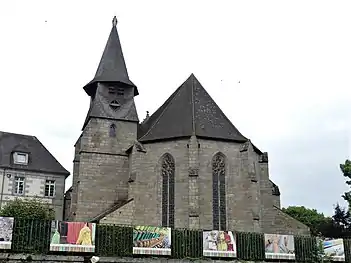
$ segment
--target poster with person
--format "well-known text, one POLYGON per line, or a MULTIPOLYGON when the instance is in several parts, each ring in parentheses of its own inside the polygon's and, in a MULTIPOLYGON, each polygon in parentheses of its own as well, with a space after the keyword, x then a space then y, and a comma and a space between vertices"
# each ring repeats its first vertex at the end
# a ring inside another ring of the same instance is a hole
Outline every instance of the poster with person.
POLYGON ((50 251, 71 252, 95 252, 95 237, 96 225, 95 223, 77 222, 52 221, 51 230, 50 251))
POLYGON ((10 217, 0 217, 0 249, 3 250, 7 250, 11 249, 12 241, 13 228, 14 222, 14 218, 10 217))
POLYGON ((265 253, 266 259, 278 259, 291 260, 295 260, 295 254, 294 239, 293 235, 270 234, 265 234, 264 236, 265 240, 265 253))
POLYGON ((157 255, 171 255, 171 228, 163 227, 140 226, 136 226, 133 230, 133 254, 157 255))
POLYGON ((235 235, 230 231, 221 231, 214 230, 210 231, 203 231, 203 256, 208 257, 229 257, 234 258, 237 256, 235 235))

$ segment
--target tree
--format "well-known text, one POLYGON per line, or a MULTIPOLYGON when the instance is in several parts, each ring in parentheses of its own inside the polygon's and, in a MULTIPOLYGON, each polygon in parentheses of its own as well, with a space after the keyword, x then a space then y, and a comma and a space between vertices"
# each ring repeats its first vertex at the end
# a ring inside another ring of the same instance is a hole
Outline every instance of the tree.
POLYGON ((311 234, 316 235, 329 236, 331 235, 332 227, 332 218, 328 217, 325 217, 323 213, 319 213, 316 209, 310 209, 303 206, 289 206, 288 208, 284 208, 282 209, 285 213, 304 224, 310 228, 311 232, 311 234))
POLYGON ((53 209, 50 208, 48 204, 41 202, 41 200, 35 198, 33 199, 22 199, 16 198, 14 201, 10 202, 6 205, 0 210, 0 216, 11 217, 22 219, 28 219, 49 220, 53 220, 55 217, 53 209))
MULTIPOLYGON (((340 164, 340 168, 343 174, 343 176, 347 178, 346 184, 350 186, 351 186, 351 161, 347 159, 344 164, 340 164)), ((351 191, 347 191, 349 192, 345 192, 342 196, 344 200, 348 202, 349 206, 350 209, 351 205, 351 191)))
POLYGON ((335 237, 342 237, 349 236, 350 234, 351 218, 350 213, 346 208, 342 207, 338 204, 337 204, 334 209, 333 221, 334 227, 334 233, 335 237))

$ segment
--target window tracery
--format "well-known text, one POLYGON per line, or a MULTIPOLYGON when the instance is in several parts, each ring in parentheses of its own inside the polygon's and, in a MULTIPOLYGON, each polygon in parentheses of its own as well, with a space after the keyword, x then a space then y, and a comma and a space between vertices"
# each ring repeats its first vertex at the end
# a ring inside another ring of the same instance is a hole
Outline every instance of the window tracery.
POLYGON ((162 158, 161 170, 162 180, 162 226, 174 227, 174 199, 175 195, 174 186, 175 164, 173 157, 167 153, 162 158))
POLYGON ((213 190, 213 229, 218 230, 226 230, 226 199, 225 176, 225 157, 222 153, 217 153, 212 160, 212 168, 213 190))

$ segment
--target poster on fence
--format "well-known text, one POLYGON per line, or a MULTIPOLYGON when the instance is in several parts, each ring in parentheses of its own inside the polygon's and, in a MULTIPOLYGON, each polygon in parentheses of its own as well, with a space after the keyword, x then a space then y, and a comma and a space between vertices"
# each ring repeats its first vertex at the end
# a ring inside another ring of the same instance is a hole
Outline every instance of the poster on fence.
POLYGON ((96 225, 95 223, 77 222, 53 221, 52 220, 51 231, 50 251, 71 252, 95 252, 95 237, 96 225))
POLYGON ((344 244, 343 239, 334 239, 329 238, 322 240, 323 239, 318 239, 319 243, 321 246, 323 250, 323 253, 322 253, 324 256, 332 259, 332 261, 345 261, 345 259, 344 244))
POLYGON ((291 260, 295 260, 295 254, 294 239, 293 235, 268 234, 264 234, 265 240, 265 253, 266 259, 278 259, 291 260))
POLYGON ((11 249, 12 241, 13 226, 14 222, 14 218, 10 217, 0 217, 0 249, 11 249))
POLYGON ((237 256, 236 249, 236 244, 235 235, 230 231, 219 231, 214 230, 210 231, 203 231, 203 256, 208 257, 232 257, 232 258, 237 256))
POLYGON ((156 255, 171 255, 171 228, 163 227, 140 226, 136 226, 133 230, 133 254, 156 255))

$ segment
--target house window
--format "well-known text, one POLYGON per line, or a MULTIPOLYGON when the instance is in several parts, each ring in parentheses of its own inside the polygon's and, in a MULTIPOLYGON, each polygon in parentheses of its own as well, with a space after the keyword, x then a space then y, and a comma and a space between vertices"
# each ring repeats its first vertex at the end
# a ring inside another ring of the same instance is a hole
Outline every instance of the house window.
POLYGON ((46 180, 45 187, 45 197, 54 197, 55 195, 55 181, 53 180, 46 180))
POLYGON ((226 200, 225 177, 225 157, 223 154, 219 153, 213 157, 212 162, 212 171, 213 185, 212 183, 213 191, 213 230, 226 230, 226 200))
POLYGON ((173 157, 167 153, 162 157, 161 161, 162 191, 162 226, 174 228, 174 210, 175 188, 174 184, 175 170, 175 163, 173 157))
POLYGON ((27 153, 23 153, 15 152, 13 156, 14 160, 15 165, 16 164, 27 165, 28 163, 28 155, 27 153))
POLYGON ((14 193, 18 195, 23 195, 24 193, 24 179, 25 181, 24 177, 22 177, 16 176, 15 179, 15 186, 14 193))

